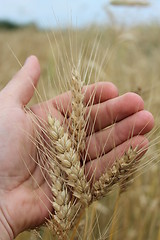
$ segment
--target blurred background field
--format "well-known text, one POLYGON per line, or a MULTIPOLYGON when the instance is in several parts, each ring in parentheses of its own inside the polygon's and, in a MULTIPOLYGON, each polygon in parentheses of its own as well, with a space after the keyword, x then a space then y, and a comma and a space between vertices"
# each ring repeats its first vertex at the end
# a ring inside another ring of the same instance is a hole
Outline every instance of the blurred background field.
MULTIPOLYGON (((25 60, 29 55, 34 54, 39 58, 41 69, 41 78, 38 86, 38 90, 43 99, 44 94, 43 89, 45 85, 46 95, 50 98, 58 94, 59 90, 54 88, 56 84, 57 68, 61 69, 61 59, 63 59, 64 68, 68 69, 68 64, 65 58, 65 52, 71 59, 71 51, 76 59, 76 54, 83 41, 84 51, 83 58, 84 67, 87 66, 92 49, 97 50, 94 46, 98 46, 97 56, 94 63, 91 62, 93 69, 93 81, 112 81, 118 88, 120 94, 130 91, 140 94, 144 100, 145 104, 145 108, 152 112, 155 118, 155 127, 153 131, 149 136, 150 142, 150 147, 148 152, 142 160, 141 168, 137 175, 133 184, 125 194, 121 198, 118 208, 114 233, 113 240, 160 240, 160 138, 160 54, 160 24, 153 22, 149 24, 143 24, 138 26, 126 27, 116 25, 112 20, 110 24, 101 26, 92 25, 91 27, 78 29, 70 29, 40 30, 34 25, 25 26, 7 25, 4 21, 0 28, 0 71, 1 75, 0 82, 1 90, 21 66, 19 63, 23 64, 25 60), (106 56, 104 64, 101 67, 102 59, 106 56), (50 86, 50 81, 55 81, 51 89, 50 86), (72 44, 70 48, 70 40, 72 44), (99 79, 95 79, 97 75, 99 79), (55 56, 56 62, 54 61, 55 56)), ((109 233, 110 223, 112 219, 116 199, 117 189, 100 202, 94 204, 89 211, 84 214, 84 220, 81 224, 78 237, 74 239, 109 239, 109 233)), ((30 232, 26 232, 15 238, 18 240, 40 239, 30 232)), ((40 234, 43 240, 53 239, 46 230, 41 229, 40 234)), ((30 104, 39 101, 35 95, 30 104)))

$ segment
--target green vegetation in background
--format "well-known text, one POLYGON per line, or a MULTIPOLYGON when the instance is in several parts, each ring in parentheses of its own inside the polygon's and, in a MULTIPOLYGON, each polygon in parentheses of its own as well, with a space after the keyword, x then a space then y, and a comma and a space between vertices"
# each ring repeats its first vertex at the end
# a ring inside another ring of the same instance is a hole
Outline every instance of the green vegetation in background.
POLYGON ((33 23, 27 24, 21 25, 23 24, 18 24, 14 22, 6 20, 2 20, 1 22, 0 20, 0 29, 9 30, 14 30, 22 28, 32 27, 36 27, 33 23))

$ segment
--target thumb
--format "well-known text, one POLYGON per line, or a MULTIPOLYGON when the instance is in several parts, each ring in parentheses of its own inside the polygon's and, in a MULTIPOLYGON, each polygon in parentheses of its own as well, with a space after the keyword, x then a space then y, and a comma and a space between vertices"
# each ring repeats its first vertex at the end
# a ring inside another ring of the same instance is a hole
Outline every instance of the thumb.
POLYGON ((34 91, 40 76, 40 67, 38 59, 34 56, 30 56, 26 61, 23 67, 17 73, 7 85, 4 90, 5 94, 7 94, 7 97, 12 99, 12 102, 15 102, 22 105, 26 105, 30 100, 32 97, 34 93, 34 91))

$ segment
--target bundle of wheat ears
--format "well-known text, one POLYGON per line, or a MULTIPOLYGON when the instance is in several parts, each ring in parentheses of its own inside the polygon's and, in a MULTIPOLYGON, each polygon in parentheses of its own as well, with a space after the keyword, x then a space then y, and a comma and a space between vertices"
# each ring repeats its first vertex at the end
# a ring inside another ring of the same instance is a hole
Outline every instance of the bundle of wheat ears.
POLYGON ((43 150, 40 147, 41 160, 46 161, 44 164, 50 179, 50 187, 53 195, 52 204, 54 210, 51 214, 51 218, 48 222, 48 226, 59 238, 66 239, 67 233, 76 223, 82 211, 94 201, 99 199, 106 195, 111 190, 114 185, 118 183, 120 187, 120 192, 123 192, 132 178, 137 166, 137 149, 133 149, 130 147, 120 159, 117 158, 111 168, 106 169, 104 173, 96 180, 93 172, 92 177, 88 178, 85 169, 87 150, 86 144, 87 128, 89 124, 88 121, 90 113, 86 111, 87 107, 84 103, 84 99, 85 91, 83 91, 84 82, 80 75, 78 68, 73 67, 71 73, 71 110, 68 117, 66 116, 64 121, 62 123, 50 114, 48 114, 48 125, 46 134, 48 138, 47 143, 43 150))

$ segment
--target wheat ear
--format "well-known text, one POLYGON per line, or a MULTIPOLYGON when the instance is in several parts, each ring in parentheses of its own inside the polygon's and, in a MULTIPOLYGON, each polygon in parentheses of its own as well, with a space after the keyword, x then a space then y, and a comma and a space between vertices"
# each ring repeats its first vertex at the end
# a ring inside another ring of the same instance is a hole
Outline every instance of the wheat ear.
POLYGON ((134 149, 133 150, 131 146, 128 151, 118 160, 115 163, 110 169, 106 169, 108 170, 99 178, 99 180, 94 183, 92 188, 92 192, 93 200, 96 200, 101 198, 101 197, 106 195, 112 188, 116 183, 119 183, 120 187, 120 191, 123 192, 126 188, 128 184, 131 180, 133 176, 133 174, 137 168, 137 163, 136 159, 137 155, 137 148, 134 149))
MULTIPOLYGON (((51 229, 62 238, 66 235, 66 231, 70 229, 74 219, 77 212, 80 208, 80 204, 76 202, 73 202, 71 193, 67 186, 64 173, 61 169, 58 158, 61 153, 61 147, 60 142, 59 140, 63 139, 64 135, 65 135, 64 130, 60 125, 59 121, 53 119, 49 115, 48 120, 50 127, 49 131, 50 129, 51 144, 50 148, 51 156, 49 153, 49 168, 48 172, 51 180, 51 190, 53 194, 52 207, 53 205, 54 210, 54 214, 52 215, 52 219, 49 223, 51 229)), ((66 144, 66 148, 70 146, 66 144)))
POLYGON ((82 205, 87 205, 90 203, 91 199, 90 186, 86 179, 84 171, 84 164, 82 167, 80 161, 80 157, 76 151, 72 146, 72 143, 67 132, 64 132, 64 128, 61 126, 59 121, 54 119, 50 116, 49 115, 48 120, 48 121, 50 125, 50 134, 52 137, 52 145, 56 151, 56 157, 58 164, 58 165, 62 172, 66 174, 65 180, 67 181, 67 185, 71 187, 72 191, 74 197, 78 198, 82 205))
POLYGON ((74 146, 78 153, 79 152, 83 152, 85 148, 85 142, 86 134, 85 127, 86 125, 84 117, 85 113, 84 100, 84 93, 82 93, 83 83, 83 82, 80 75, 78 69, 77 71, 76 67, 73 67, 72 72, 71 82, 71 86, 72 102, 71 101, 72 111, 70 117, 70 130, 72 142, 74 143, 74 146))
POLYGON ((137 159, 138 154, 137 147, 134 149, 133 150, 132 145, 124 155, 123 155, 119 161, 121 171, 120 172, 120 180, 119 184, 120 188, 120 194, 124 192, 131 183, 132 183, 134 176, 135 173, 138 168, 138 165, 139 161, 137 159))

